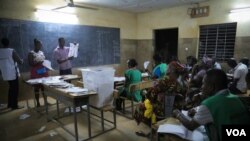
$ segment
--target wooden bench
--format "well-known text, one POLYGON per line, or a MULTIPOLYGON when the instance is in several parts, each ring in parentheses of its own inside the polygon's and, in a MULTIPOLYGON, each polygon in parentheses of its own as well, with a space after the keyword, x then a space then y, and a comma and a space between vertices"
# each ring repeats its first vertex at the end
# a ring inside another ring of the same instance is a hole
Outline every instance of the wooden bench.
MULTIPOLYGON (((130 98, 123 96, 118 97, 124 100, 124 102, 122 104, 122 115, 130 119, 131 119, 135 118, 133 117, 134 115, 134 107, 137 103, 138 105, 138 101, 135 105, 134 96, 132 95, 131 98, 130 98), (131 107, 131 116, 126 115, 125 110, 126 108, 130 108, 131 107), (125 105, 126 100, 130 101, 131 105, 132 106, 127 107, 125 105)), ((135 93, 134 92, 139 90, 140 91, 144 90, 145 89, 150 88, 154 86, 154 81, 150 81, 152 80, 148 81, 143 81, 135 84, 131 84, 129 87, 129 93, 131 94, 135 93)))

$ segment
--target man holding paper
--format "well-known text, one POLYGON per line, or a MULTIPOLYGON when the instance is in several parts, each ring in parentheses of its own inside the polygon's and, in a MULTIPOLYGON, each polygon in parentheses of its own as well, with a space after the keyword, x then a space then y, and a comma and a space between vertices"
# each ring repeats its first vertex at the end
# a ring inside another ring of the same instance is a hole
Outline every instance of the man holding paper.
POLYGON ((65 47, 65 42, 64 38, 60 37, 58 40, 58 44, 59 44, 55 50, 54 51, 54 56, 57 61, 57 62, 59 65, 59 74, 62 75, 72 74, 72 69, 71 71, 72 66, 70 60, 74 59, 73 58, 73 56, 68 56, 70 48, 69 47, 65 47))

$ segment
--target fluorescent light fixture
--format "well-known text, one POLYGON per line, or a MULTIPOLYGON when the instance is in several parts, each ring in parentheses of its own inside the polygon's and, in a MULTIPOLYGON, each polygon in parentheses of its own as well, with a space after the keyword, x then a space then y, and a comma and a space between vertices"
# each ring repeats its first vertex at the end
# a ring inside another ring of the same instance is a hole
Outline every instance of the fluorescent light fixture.
POLYGON ((246 12, 250 12, 250 7, 244 7, 246 8, 241 8, 230 10, 230 13, 237 13, 246 12))
POLYGON ((42 9, 36 9, 36 10, 35 14, 39 21, 48 22, 59 23, 72 24, 76 24, 78 23, 78 19, 76 15, 71 13, 61 12, 62 11, 57 11, 42 9))
POLYGON ((45 13, 44 12, 51 13, 64 14, 69 15, 73 15, 77 16, 75 14, 66 12, 58 11, 45 9, 36 9, 36 13, 37 12, 45 13))

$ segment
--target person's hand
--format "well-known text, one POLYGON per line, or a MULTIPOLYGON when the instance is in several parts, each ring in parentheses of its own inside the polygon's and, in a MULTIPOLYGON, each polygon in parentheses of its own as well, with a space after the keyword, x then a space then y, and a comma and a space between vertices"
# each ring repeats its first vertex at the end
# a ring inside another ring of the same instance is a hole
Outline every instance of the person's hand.
POLYGON ((192 101, 195 103, 199 103, 201 100, 201 96, 198 92, 198 94, 196 94, 193 96, 192 101))
POLYGON ((188 111, 188 116, 193 117, 195 115, 196 111, 195 109, 191 109, 189 110, 188 111))
POLYGON ((176 109, 174 110, 173 111, 173 117, 177 118, 181 112, 179 111, 181 110, 176 109))
POLYGON ((69 57, 68 56, 68 60, 72 60, 73 58, 73 56, 69 57))
POLYGON ((24 60, 23 59, 19 59, 21 60, 20 63, 20 64, 24 64, 24 60))

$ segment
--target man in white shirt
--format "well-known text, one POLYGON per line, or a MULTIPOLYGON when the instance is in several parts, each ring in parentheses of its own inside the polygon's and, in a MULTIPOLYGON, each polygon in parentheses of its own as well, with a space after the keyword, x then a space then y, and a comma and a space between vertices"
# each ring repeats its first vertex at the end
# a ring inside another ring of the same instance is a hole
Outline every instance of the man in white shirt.
POLYGON ((231 93, 236 94, 242 94, 246 93, 247 89, 246 74, 247 76, 248 70, 248 69, 246 65, 242 63, 241 62, 237 64, 235 60, 236 59, 231 58, 230 60, 229 58, 228 64, 232 69, 233 67, 233 81, 230 85, 229 88, 231 93))
POLYGON ((2 38, 1 42, 3 46, 3 48, 0 48, 0 68, 2 75, 2 77, 4 81, 8 81, 9 85, 8 102, 8 108, 12 108, 12 110, 23 108, 24 107, 18 106, 18 95, 19 89, 18 78, 20 74, 19 75, 19 70, 17 66, 17 63, 22 64, 23 62, 19 57, 13 48, 9 48, 9 40, 6 38, 2 38))
POLYGON ((213 64, 212 68, 215 69, 222 69, 220 63, 219 64, 214 56, 212 59, 212 66, 213 64))

